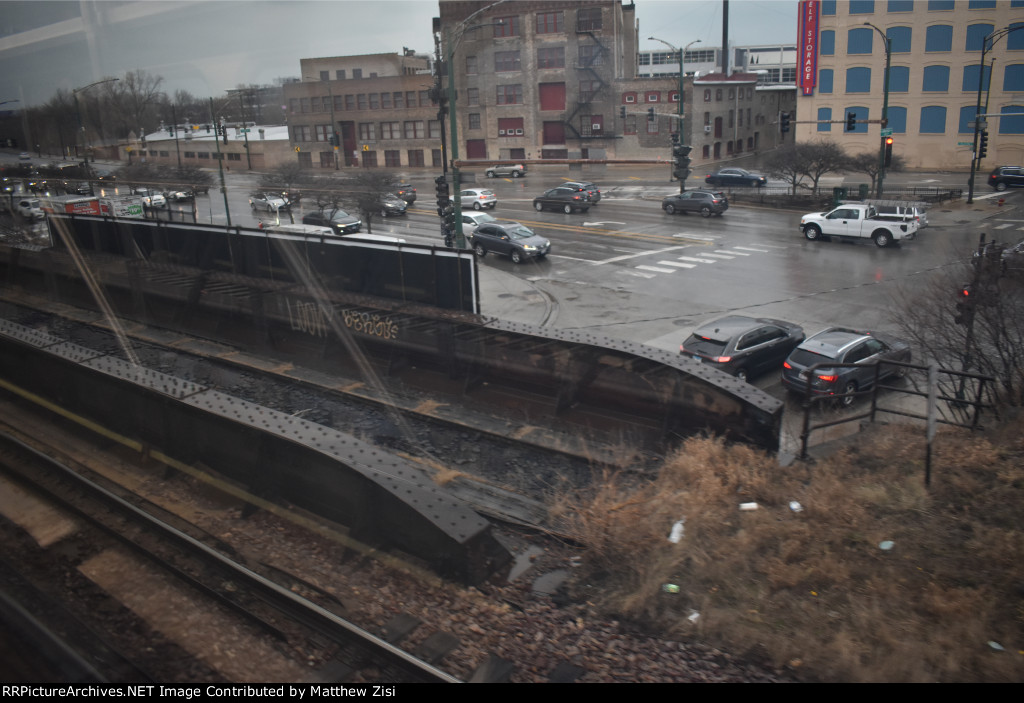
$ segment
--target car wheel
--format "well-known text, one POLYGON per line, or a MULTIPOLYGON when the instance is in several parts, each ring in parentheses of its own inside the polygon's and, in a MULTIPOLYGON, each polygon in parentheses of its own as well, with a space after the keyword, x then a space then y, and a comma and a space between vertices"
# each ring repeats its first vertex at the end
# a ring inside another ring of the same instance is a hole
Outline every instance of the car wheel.
POLYGON ((841 402, 844 407, 851 407, 855 401, 855 397, 853 394, 857 392, 857 384, 852 381, 845 384, 842 397, 841 398, 841 402))
POLYGON ((486 173, 486 177, 489 178, 494 178, 495 176, 495 172, 493 171, 487 171, 486 173))
POLYGON ((486 249, 479 243, 474 244, 474 252, 481 258, 485 257, 486 253, 486 249))
POLYGON ((664 207, 665 212, 670 215, 675 214, 676 210, 675 206, 671 204, 666 204, 664 207))
POLYGON ((735 373, 735 377, 740 380, 744 382, 748 382, 748 371, 744 368, 740 368, 735 373))
POLYGON ((876 246, 880 248, 888 247, 892 242, 892 238, 891 234, 885 231, 880 231, 875 234, 874 239, 876 246))
POLYGON ((712 213, 711 209, 707 206, 703 206, 700 211, 702 216, 702 217, 706 218, 710 217, 712 213))
POLYGON ((809 225, 805 227, 804 232, 805 238, 812 241, 819 239, 821 235, 821 229, 816 225, 809 225))
POLYGON ((251 205, 252 210, 255 211, 257 209, 255 203, 250 203, 251 205))
POLYGON ((473 204, 474 209, 478 211, 482 209, 482 207, 478 200, 477 202, 474 202, 474 206, 473 204))
POLYGON ((569 214, 571 214, 573 210, 572 206, 566 204, 563 208, 564 213, 569 214))
POLYGON ((517 249, 513 249, 510 255, 512 262, 518 265, 522 262, 522 256, 521 252, 517 249))
POLYGON ((539 202, 534 204, 535 209, 539 212, 543 210, 543 205, 539 202))
POLYGON ((519 178, 523 175, 520 172, 516 171, 515 170, 512 174, 513 178, 519 178))
POLYGON ((1004 181, 1000 181, 995 184, 995 190, 1001 192, 1006 190, 1007 189, 1007 185, 1004 181))

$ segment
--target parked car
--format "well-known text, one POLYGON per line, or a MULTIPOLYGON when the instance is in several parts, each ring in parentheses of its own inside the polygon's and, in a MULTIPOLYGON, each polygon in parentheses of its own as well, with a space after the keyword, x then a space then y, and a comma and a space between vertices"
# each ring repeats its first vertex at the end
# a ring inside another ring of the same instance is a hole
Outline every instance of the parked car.
POLYGON ((669 196, 663 199, 662 208, 667 214, 698 212, 704 217, 709 217, 713 214, 720 216, 728 209, 729 205, 727 198, 723 193, 704 190, 693 190, 669 196))
POLYGON ((288 209, 288 202, 278 195, 262 192, 253 195, 249 200, 251 206, 253 210, 261 209, 271 212, 276 212, 288 209))
POLYGON ((393 194, 383 194, 380 199, 380 213, 382 217, 395 216, 403 215, 407 214, 407 204, 404 200, 393 194))
POLYGON ((767 318, 754 318, 738 315, 730 315, 698 327, 680 346, 680 353, 703 363, 707 363, 742 380, 746 381, 765 371, 779 368, 787 357, 805 338, 803 328, 793 323, 767 318))
POLYGON ((340 209, 333 212, 316 212, 305 214, 301 223, 332 228, 336 234, 340 235, 359 232, 361 227, 361 220, 340 209))
POLYGON ((23 161, 26 161, 31 160, 31 155, 27 152, 21 152, 19 155, 19 159, 23 161))
MULTIPOLYGON (((479 212, 470 212, 462 211, 462 220, 464 225, 470 225, 472 229, 489 222, 495 222, 499 220, 489 213, 479 212)), ((464 231, 468 228, 464 227, 464 231)))
POLYGON ((510 176, 514 178, 523 177, 526 173, 526 167, 520 164, 514 165, 500 165, 488 167, 485 172, 487 178, 492 178, 502 176, 510 176))
POLYGON ((533 200, 533 206, 538 212, 547 209, 559 209, 568 214, 575 211, 586 212, 590 206, 590 202, 586 192, 568 187, 561 186, 547 191, 533 200))
POLYGON ((408 203, 411 204, 415 202, 417 198, 416 194, 416 190, 410 183, 394 183, 391 187, 393 193, 408 203))
POLYGON ((165 198, 170 202, 180 202, 189 201, 194 199, 194 194, 191 190, 182 188, 175 188, 165 192, 165 198))
MULTIPOLYGON (((462 208, 472 208, 475 210, 480 210, 484 208, 494 209, 497 203, 497 197, 492 190, 475 188, 460 190, 460 199, 462 208)), ((454 195, 449 197, 454 199, 454 195)))
POLYGON ((988 181, 988 185, 997 191, 1004 191, 1008 188, 1013 187, 1024 187, 1024 168, 1017 166, 1002 166, 996 168, 989 174, 988 181))
POLYGON ((740 168, 725 168, 706 176, 705 183, 719 187, 724 186, 741 186, 762 187, 767 184, 767 178, 763 175, 747 171, 740 168))
POLYGON ((509 256, 516 265, 529 258, 542 258, 550 252, 550 241, 537 235, 533 231, 519 223, 501 220, 482 224, 472 233, 472 247, 478 256, 483 257, 489 252, 509 256))
MULTIPOLYGON (((806 392, 811 367, 817 364, 826 364, 814 370, 810 383, 811 391, 816 396, 834 395, 839 397, 843 405, 852 405, 855 399, 854 393, 871 389, 876 377, 876 365, 885 361, 911 362, 910 344, 891 336, 834 326, 814 335, 795 348, 783 364, 781 381, 786 388, 798 393, 806 392), (850 367, 829 367, 827 363, 851 363, 857 365, 850 367)), ((905 375, 906 367, 883 363, 877 370, 879 380, 905 375)))
POLYGON ((595 204, 601 200, 602 196, 600 190, 596 184, 589 182, 568 181, 562 184, 562 187, 567 187, 586 192, 592 205, 595 204))
POLYGON ((164 207, 167 203, 166 199, 163 194, 154 190, 147 188, 136 188, 134 191, 135 194, 141 196, 143 202, 143 206, 149 208, 164 207))

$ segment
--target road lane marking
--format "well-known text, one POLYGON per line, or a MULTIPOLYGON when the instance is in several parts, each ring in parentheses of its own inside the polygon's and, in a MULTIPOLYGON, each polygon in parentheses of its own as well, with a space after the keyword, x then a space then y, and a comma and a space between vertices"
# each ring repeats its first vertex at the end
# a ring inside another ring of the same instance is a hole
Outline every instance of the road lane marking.
POLYGON ((653 254, 659 254, 686 248, 685 246, 675 246, 664 249, 621 256, 594 262, 594 265, 601 265, 639 257, 646 256, 653 254))
POLYGON ((716 263, 716 259, 709 259, 690 257, 682 256, 677 258, 681 261, 684 261, 698 263, 716 263))
POLYGON ((727 255, 715 253, 705 253, 704 256, 713 257, 717 259, 723 259, 730 260, 736 257, 727 255))
POLYGON ((736 251, 734 250, 715 250, 719 253, 724 254, 728 254, 732 256, 750 256, 750 253, 736 251))
POLYGON ((646 265, 638 265, 636 269, 648 271, 653 271, 659 273, 673 273, 676 271, 673 269, 669 269, 646 265))
POLYGON ((676 261, 670 261, 665 260, 657 262, 659 263, 657 264, 689 269, 696 267, 696 264, 685 263, 676 261))

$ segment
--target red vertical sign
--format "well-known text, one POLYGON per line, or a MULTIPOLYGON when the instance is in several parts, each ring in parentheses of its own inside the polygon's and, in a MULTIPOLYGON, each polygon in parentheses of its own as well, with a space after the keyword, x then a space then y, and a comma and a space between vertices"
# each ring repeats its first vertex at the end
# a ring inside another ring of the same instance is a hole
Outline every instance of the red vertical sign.
POLYGON ((801 0, 800 5, 800 15, 799 24, 801 68, 798 82, 803 95, 812 95, 816 85, 817 69, 819 0, 801 0))

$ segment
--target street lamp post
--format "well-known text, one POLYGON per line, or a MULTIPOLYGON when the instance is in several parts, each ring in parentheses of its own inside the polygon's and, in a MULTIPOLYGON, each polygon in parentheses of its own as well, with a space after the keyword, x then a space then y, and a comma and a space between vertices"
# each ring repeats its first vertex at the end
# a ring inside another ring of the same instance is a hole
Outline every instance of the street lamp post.
MULTIPOLYGON (((675 52, 679 53, 679 80, 677 114, 679 139, 679 143, 685 145, 686 137, 684 127, 684 59, 685 53, 693 44, 702 42, 700 39, 695 40, 686 45, 682 50, 678 49, 673 45, 666 41, 650 36, 649 40, 657 41, 667 46, 675 52)), ((680 193, 685 192, 685 178, 680 178, 680 193)))
MULTIPOLYGON (((989 49, 994 47, 996 42, 1011 33, 1024 28, 1024 24, 1004 28, 995 31, 985 37, 983 41, 979 69, 977 99, 974 126, 973 146, 967 202, 969 204, 973 203, 974 187, 977 168, 981 159, 979 155, 979 137, 981 132, 985 130, 981 102, 983 85, 985 84, 985 56, 989 49)), ((991 69, 989 75, 989 83, 991 79, 991 69)))
MULTIPOLYGON (((881 36, 885 47, 886 57, 885 70, 883 76, 883 104, 881 116, 881 125, 883 130, 888 128, 888 108, 891 58, 891 39, 880 29, 868 21, 863 24, 871 27, 881 36)), ((883 192, 883 186, 885 175, 886 136, 880 136, 879 166, 876 197, 881 199, 883 192)))

